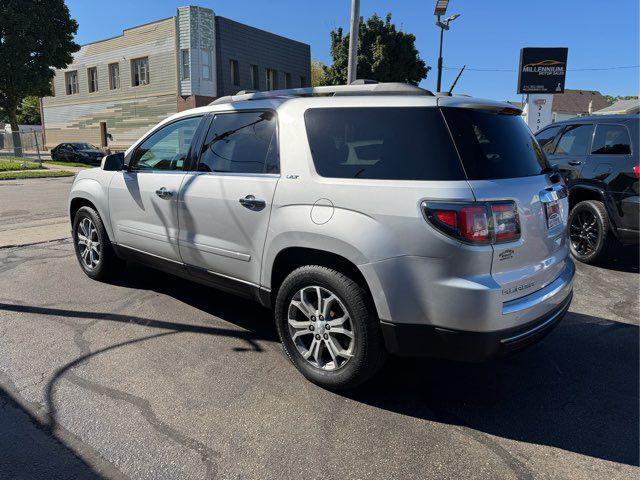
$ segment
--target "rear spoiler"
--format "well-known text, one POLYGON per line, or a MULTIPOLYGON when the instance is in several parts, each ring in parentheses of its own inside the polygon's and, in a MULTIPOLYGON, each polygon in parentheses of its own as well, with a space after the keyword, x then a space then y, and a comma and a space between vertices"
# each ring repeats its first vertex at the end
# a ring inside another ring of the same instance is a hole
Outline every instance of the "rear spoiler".
POLYGON ((522 114, 522 109, 519 108, 507 102, 497 102, 489 100, 475 99, 468 97, 467 98, 458 96, 437 96, 438 107, 450 107, 465 108, 490 112, 501 114, 518 116, 522 114))

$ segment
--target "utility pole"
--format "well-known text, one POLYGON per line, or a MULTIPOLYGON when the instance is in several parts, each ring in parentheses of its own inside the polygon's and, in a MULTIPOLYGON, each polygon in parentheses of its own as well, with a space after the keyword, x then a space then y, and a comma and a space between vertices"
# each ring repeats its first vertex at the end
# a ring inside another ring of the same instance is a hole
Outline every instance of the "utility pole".
POLYGON ((352 0, 351 11, 351 16, 350 35, 349 46, 348 69, 347 84, 350 84, 357 79, 357 57, 359 29, 359 20, 360 0, 352 0))

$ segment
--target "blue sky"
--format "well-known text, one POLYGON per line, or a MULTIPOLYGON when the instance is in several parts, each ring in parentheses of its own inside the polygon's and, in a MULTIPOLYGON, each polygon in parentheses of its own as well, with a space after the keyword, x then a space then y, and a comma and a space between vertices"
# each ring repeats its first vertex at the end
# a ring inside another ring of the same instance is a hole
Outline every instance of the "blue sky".
MULTIPOLYGON (((569 48, 568 69, 566 88, 590 89, 613 95, 639 95, 640 74, 638 68, 610 70, 573 70, 640 65, 639 2, 634 0, 450 0, 448 13, 461 13, 445 36, 444 66, 457 67, 466 64, 467 68, 505 70, 493 72, 466 70, 455 91, 496 99, 516 99, 517 68, 520 48, 527 46, 564 46, 569 48)), ((79 23, 77 41, 82 44, 120 34, 122 29, 174 15, 177 6, 191 4, 212 8, 216 14, 311 44, 312 57, 330 64, 329 43, 329 30, 339 26, 349 29, 350 0, 111 0, 66 0, 72 15, 79 23)), ((361 14, 366 18, 375 12, 382 16, 390 11, 397 26, 416 35, 416 45, 422 58, 433 68, 421 86, 435 90, 438 38, 438 30, 434 23, 433 8, 436 0, 361 0, 361 14)), ((458 71, 445 69, 442 85, 450 85, 458 71)))

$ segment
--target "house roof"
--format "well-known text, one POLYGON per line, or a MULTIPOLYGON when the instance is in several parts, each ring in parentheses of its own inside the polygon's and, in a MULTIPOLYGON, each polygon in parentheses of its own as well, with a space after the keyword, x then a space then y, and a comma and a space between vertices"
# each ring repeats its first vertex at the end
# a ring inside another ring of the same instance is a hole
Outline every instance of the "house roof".
POLYGON ((619 100, 612 105, 593 112, 594 115, 626 114, 640 113, 640 99, 636 98, 636 99, 619 100))
POLYGON ((584 115, 589 113, 589 103, 593 100, 593 111, 599 110, 609 106, 611 103, 599 91, 565 89, 564 94, 554 94, 552 109, 555 112, 571 114, 577 115, 580 114, 584 115))

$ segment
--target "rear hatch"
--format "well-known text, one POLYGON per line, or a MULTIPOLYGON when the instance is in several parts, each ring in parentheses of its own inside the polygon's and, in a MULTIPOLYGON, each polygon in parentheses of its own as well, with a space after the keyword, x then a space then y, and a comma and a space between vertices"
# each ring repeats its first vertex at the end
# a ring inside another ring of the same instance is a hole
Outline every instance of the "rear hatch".
POLYGON ((468 181, 478 202, 515 202, 520 226, 520 235, 518 239, 494 243, 491 275, 502 288, 504 301, 515 299, 532 293, 546 286, 558 277, 565 265, 568 252, 566 237, 566 227, 568 212, 568 204, 564 185, 552 181, 547 160, 530 131, 519 115, 519 110, 512 108, 507 104, 489 102, 485 103, 453 97, 439 98, 439 104, 463 164, 468 181))

